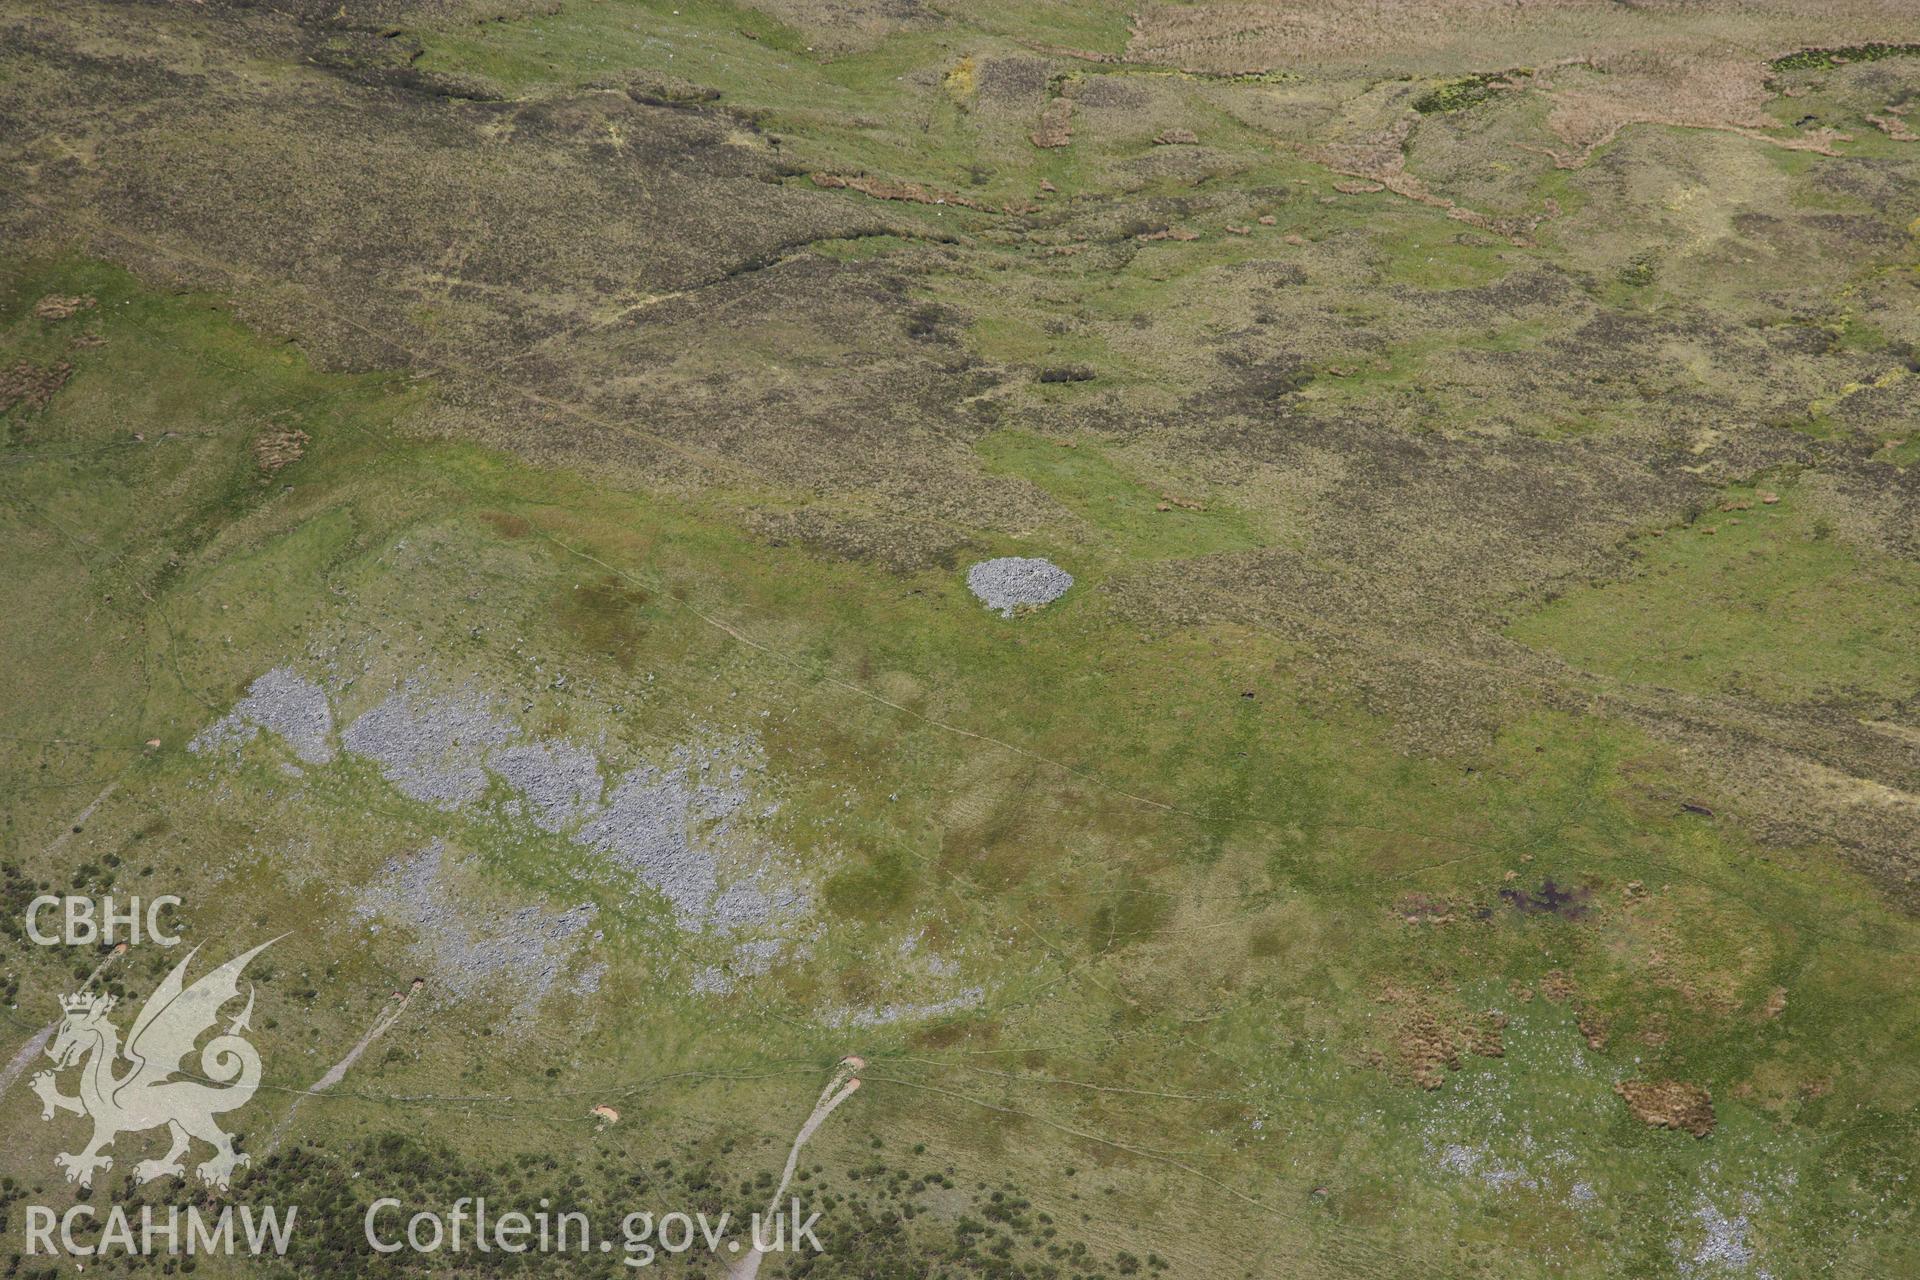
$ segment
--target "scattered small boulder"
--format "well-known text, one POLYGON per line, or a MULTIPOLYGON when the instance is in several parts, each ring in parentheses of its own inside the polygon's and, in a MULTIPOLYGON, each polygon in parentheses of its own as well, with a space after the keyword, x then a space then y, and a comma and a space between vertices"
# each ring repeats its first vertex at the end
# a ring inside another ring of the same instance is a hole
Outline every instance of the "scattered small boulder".
POLYGON ((1197 145, 1199 140, 1197 136, 1192 130, 1181 128, 1167 128, 1153 138, 1154 145, 1164 146, 1177 145, 1197 145))

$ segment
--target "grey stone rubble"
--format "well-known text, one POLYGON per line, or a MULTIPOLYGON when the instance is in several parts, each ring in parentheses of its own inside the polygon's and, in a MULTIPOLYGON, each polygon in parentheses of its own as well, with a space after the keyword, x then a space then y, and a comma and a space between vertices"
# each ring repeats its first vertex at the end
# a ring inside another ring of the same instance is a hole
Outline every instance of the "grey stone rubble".
POLYGON ((984 999, 984 989, 974 985, 944 1000, 929 1002, 892 1002, 878 1006, 831 1009, 824 1012, 821 1019, 829 1025, 844 1028, 872 1028, 890 1024, 904 1019, 919 1020, 942 1016, 980 1005, 984 999))
MULTIPOLYGON (((1746 1212, 1730 1217, 1702 1195, 1698 1200, 1693 1217, 1703 1230, 1702 1239, 1689 1258, 1686 1245, 1677 1239, 1670 1244, 1682 1273, 1688 1275, 1701 1275, 1750 1270, 1756 1258, 1755 1250, 1747 1239, 1752 1226, 1746 1212)), ((1768 1273, 1763 1270, 1757 1274, 1764 1280, 1768 1273)))
POLYGON ((605 854, 613 862, 665 896, 682 928, 698 928, 719 891, 717 860, 711 851, 696 843, 694 824, 699 816, 711 816, 723 830, 726 819, 736 810, 743 797, 690 783, 683 771, 666 772, 649 766, 629 772, 616 786, 604 810, 584 825, 575 840, 605 854))
MULTIPOLYGON (((747 743, 679 747, 665 766, 644 765, 621 775, 604 801, 599 758, 589 748, 562 740, 524 741, 515 722, 497 713, 495 700, 470 687, 448 694, 432 693, 415 677, 352 722, 340 737, 346 752, 376 761, 386 779, 406 796, 452 812, 479 802, 496 775, 516 794, 506 813, 595 850, 667 899, 681 928, 729 933, 805 914, 810 900, 805 888, 785 882, 777 859, 736 830, 751 796, 746 780, 754 749, 747 743), (722 884, 721 859, 737 863, 749 854, 757 865, 722 884)), ((331 758, 330 714, 322 691, 283 668, 262 677, 246 702, 198 737, 199 750, 244 743, 263 726, 300 735, 290 739, 305 759, 331 758), (323 728, 314 729, 312 708, 317 706, 323 728)))
POLYGON ((1459 1175, 1476 1177, 1492 1190, 1501 1191, 1513 1186, 1536 1188, 1540 1185, 1539 1179, 1521 1168, 1507 1166, 1486 1150, 1461 1143, 1449 1143, 1443 1150, 1440 1157, 1440 1166, 1459 1175))
POLYGON ((1060 598, 1073 586, 1074 580, 1071 575, 1045 559, 1035 558, 1005 557, 976 563, 968 571, 967 580, 970 591, 987 606, 1010 618, 1021 608, 1042 606, 1060 598))
POLYGON ((327 697, 321 687, 282 665, 263 674, 253 682, 244 698, 225 716, 203 730, 188 743, 188 751, 197 754, 241 748, 264 728, 280 736, 299 759, 308 764, 326 764, 336 757, 332 738, 333 720, 327 697))
MULTIPOLYGON (((756 799, 752 775, 765 769, 752 737, 677 746, 664 763, 642 764, 607 782, 598 754, 587 746, 560 739, 529 739, 493 698, 470 685, 444 694, 414 676, 353 722, 339 736, 346 752, 375 761, 388 781, 407 796, 449 812, 473 809, 498 781, 511 796, 490 811, 497 820, 524 822, 592 851, 632 879, 635 889, 660 893, 678 930, 725 944, 726 959, 696 971, 691 984, 697 993, 722 995, 782 964, 809 959, 823 930, 813 922, 811 889, 791 867, 792 856, 759 835, 757 819, 777 814, 778 804, 756 799)), ((590 902, 561 912, 539 905, 482 916, 465 907, 454 887, 466 876, 482 891, 485 881, 449 859, 438 840, 411 858, 390 863, 357 900, 356 915, 412 928, 421 955, 455 996, 476 994, 490 982, 504 981, 521 994, 520 1013, 537 1004, 589 940, 582 933, 597 909, 590 902)), ((301 758, 315 764, 334 758, 331 716, 324 691, 282 667, 256 680, 245 701, 195 739, 194 750, 238 749, 264 728, 283 735, 301 758)), ((822 1019, 838 1025, 872 1027, 906 1018, 934 1017, 982 1002, 976 986, 940 1000, 918 1003, 903 999, 864 1008, 827 1010, 822 1019)), ((920 950, 918 933, 901 944, 901 959, 923 979, 952 981, 960 968, 952 960, 920 950)), ((572 986, 583 994, 597 989, 608 965, 597 960, 579 966, 572 986)))
POLYGON ((487 762, 532 808, 531 820, 544 831, 558 833, 590 814, 599 804, 603 785, 597 756, 590 750, 569 742, 541 741, 529 744, 508 746, 494 752, 487 762))
POLYGON ((769 973, 774 963, 783 958, 791 960, 796 957, 790 953, 792 944, 787 939, 770 938, 749 940, 736 945, 730 959, 723 966, 708 966, 696 972, 692 981, 692 988, 697 994, 722 995, 731 993, 741 981, 769 973))
MULTIPOLYGON (((502 983, 517 997, 511 1014, 516 1020, 531 1015, 552 989, 598 910, 589 902, 556 912, 534 904, 501 914, 476 908, 460 886, 461 866, 448 862, 445 841, 437 839, 408 858, 390 861, 376 880, 359 893, 354 914, 379 931, 375 919, 396 924, 414 932, 408 953, 433 972, 436 988, 460 999, 496 992, 502 983)), ((577 994, 597 991, 604 964, 585 967, 572 986, 577 994)))
MULTIPOLYGON (((468 688, 452 695, 429 695, 416 679, 355 721, 342 737, 347 750, 377 760, 389 781, 413 798, 450 810, 468 808, 484 794, 490 775, 497 775, 515 794, 504 812, 587 847, 665 899, 682 931, 728 935, 752 930, 786 934, 810 909, 810 893, 783 872, 779 850, 756 849, 742 824, 752 795, 747 776, 757 757, 750 741, 676 747, 666 765, 644 765, 628 771, 606 788, 597 755, 585 746, 558 740, 520 741, 515 724, 499 715, 490 700, 468 688)), ((764 973, 789 942, 777 937, 742 941, 730 970, 740 978, 764 973)))
POLYGON ((805 914, 809 896, 798 886, 781 882, 775 859, 762 853, 759 866, 722 888, 719 865, 724 854, 737 864, 752 842, 738 824, 750 797, 744 766, 737 757, 750 753, 742 743, 729 748, 679 747, 668 767, 644 766, 630 771, 618 781, 606 806, 573 837, 662 894, 674 910, 676 921, 684 930, 710 929, 722 935, 805 914))
POLYGON ((451 696, 428 696, 416 680, 412 680, 352 723, 341 737, 347 751, 377 761, 388 781, 408 797, 451 811, 472 804, 486 790, 488 777, 485 765, 490 752, 509 743, 518 734, 515 725, 494 715, 489 700, 469 688, 451 696))

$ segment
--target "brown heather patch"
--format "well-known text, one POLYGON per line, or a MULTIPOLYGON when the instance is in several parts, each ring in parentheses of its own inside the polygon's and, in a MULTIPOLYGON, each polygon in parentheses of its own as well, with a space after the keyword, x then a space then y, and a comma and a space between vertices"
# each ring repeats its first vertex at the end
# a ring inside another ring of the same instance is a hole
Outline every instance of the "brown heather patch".
POLYGON ((1406 146, 1421 117, 1409 111, 1386 129, 1355 141, 1331 143, 1306 150, 1307 156, 1351 180, 1334 183, 1335 189, 1347 194, 1361 194, 1386 189, 1401 197, 1445 211, 1449 218, 1501 235, 1517 243, 1524 242, 1540 224, 1561 212, 1556 202, 1547 199, 1538 215, 1495 217, 1460 205, 1431 191, 1421 179, 1407 171, 1406 146))
POLYGON ((1043 111, 1038 126, 1030 136, 1034 146, 1045 149, 1062 148, 1071 141, 1071 120, 1073 105, 1071 99, 1061 96, 1051 100, 1043 111))
POLYGON ((1728 131, 1788 149, 1833 155, 1832 143, 1847 136, 1827 127, 1795 137, 1777 137, 1763 131, 1779 127, 1764 109, 1769 98, 1764 61, 1745 57, 1635 50, 1608 57, 1566 63, 1560 80, 1536 80, 1534 88, 1547 93, 1553 103, 1547 126, 1568 149, 1541 148, 1561 168, 1578 168, 1628 125, 1641 124, 1728 131))
POLYGON ((1015 214, 1032 211, 1037 205, 1011 203, 1000 207, 975 200, 958 192, 924 184, 858 175, 840 175, 828 173, 814 173, 809 176, 815 185, 823 188, 851 190, 875 199, 921 204, 960 207, 980 212, 1015 214))
POLYGON ((1628 1081, 1614 1084, 1614 1091, 1622 1097, 1634 1117, 1646 1125, 1687 1132, 1699 1139, 1711 1132, 1716 1122, 1709 1091, 1701 1086, 1675 1081, 1628 1081))
POLYGON ((1543 67, 1577 56, 1597 58, 1631 53, 1655 38, 1665 47, 1701 52, 1733 48, 1763 67, 1768 59, 1805 43, 1811 32, 1823 32, 1821 42, 1897 37, 1909 27, 1899 0, 1824 0, 1808 5, 1779 0, 1734 0, 1717 6, 1660 6, 1662 22, 1652 30, 1638 7, 1612 0, 1536 0, 1519 6, 1500 0, 1281 0, 1277 2, 1142 6, 1132 20, 1126 54, 1127 61, 1169 64, 1191 72, 1238 75, 1332 65, 1364 66, 1392 56, 1430 76, 1454 76, 1487 69, 1488 50, 1497 49, 1514 65, 1543 67))
MULTIPOLYGON (((1606 1020, 1591 1010, 1575 1006, 1576 1026, 1590 1049, 1597 1052, 1605 1049, 1608 1038, 1609 1026, 1606 1020)), ((1539 983, 1540 994, 1554 1003, 1570 1003, 1577 997, 1577 989, 1571 978, 1561 970, 1555 969, 1546 974, 1539 983)))
POLYGON ((305 431, 294 428, 279 428, 265 432, 257 437, 252 446, 257 465, 264 472, 271 474, 300 459, 310 438, 305 431))
POLYGON ((1868 115, 1864 118, 1870 123, 1896 141, 1920 141, 1920 134, 1916 134, 1905 121, 1894 115, 1868 115))
POLYGON ((855 175, 838 175, 827 173, 813 173, 810 179, 821 188, 851 190, 876 199, 934 205, 950 205, 986 211, 988 207, 956 192, 921 184, 855 175))
POLYGON ((43 409, 70 377, 73 367, 69 361, 59 361, 44 367, 22 358, 10 368, 0 372, 0 414, 19 404, 33 410, 43 409))
MULTIPOLYGON (((1153 6, 1136 17, 1128 48, 1129 60, 1170 64, 1195 72, 1236 75, 1366 64, 1384 56, 1398 57, 1405 68, 1436 79, 1485 72, 1488 48, 1534 72, 1509 86, 1510 94, 1539 94, 1548 100, 1548 145, 1521 145, 1565 168, 1578 168, 1630 124, 1727 131, 1783 148, 1829 154, 1846 135, 1827 127, 1787 136, 1764 108, 1776 89, 1769 82, 1769 59, 1805 37, 1793 5, 1745 4, 1738 20, 1703 12, 1653 31, 1611 0, 1556 0, 1527 6, 1524 13, 1488 0, 1366 5, 1338 0, 1328 5, 1153 6)), ((1431 195, 1418 181, 1373 165, 1348 165, 1334 157, 1344 144, 1334 144, 1323 162, 1347 176, 1370 179, 1407 198, 1449 209, 1453 217, 1510 235, 1526 234, 1431 195)), ((1898 7, 1873 0, 1836 0, 1821 16, 1830 29, 1892 34, 1898 7)))
POLYGON ((1445 1072, 1459 1070, 1466 1054, 1495 1058, 1504 1057, 1503 1031, 1508 1019, 1496 1010, 1477 1014, 1444 1007, 1444 1001, 1390 984, 1375 1001, 1390 1008, 1385 1020, 1390 1042, 1390 1051, 1369 1054, 1370 1064, 1424 1089, 1436 1089, 1444 1082, 1445 1072))
POLYGON ((1407 924, 1447 925, 1466 918, 1471 909, 1470 904, 1450 897, 1436 897, 1422 893, 1405 893, 1396 898, 1391 907, 1393 914, 1407 924))
POLYGON ((80 312, 93 309, 98 303, 92 296, 66 296, 54 294, 41 298, 34 306, 33 313, 36 317, 45 320, 63 320, 80 312))
POLYGON ((500 511, 484 511, 478 514, 496 533, 508 538, 518 538, 526 536, 532 529, 531 523, 523 517, 513 513, 500 511))

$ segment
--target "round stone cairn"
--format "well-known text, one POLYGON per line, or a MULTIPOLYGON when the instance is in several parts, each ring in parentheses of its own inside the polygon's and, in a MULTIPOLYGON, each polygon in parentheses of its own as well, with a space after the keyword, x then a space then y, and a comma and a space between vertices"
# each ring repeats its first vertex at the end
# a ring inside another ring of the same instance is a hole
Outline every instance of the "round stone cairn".
POLYGON ((968 571, 967 582, 972 593, 988 607, 999 611, 1003 617, 1012 618, 1019 609, 1043 606, 1061 597, 1075 583, 1072 576, 1049 561, 1041 558, 1004 557, 974 564, 968 571))

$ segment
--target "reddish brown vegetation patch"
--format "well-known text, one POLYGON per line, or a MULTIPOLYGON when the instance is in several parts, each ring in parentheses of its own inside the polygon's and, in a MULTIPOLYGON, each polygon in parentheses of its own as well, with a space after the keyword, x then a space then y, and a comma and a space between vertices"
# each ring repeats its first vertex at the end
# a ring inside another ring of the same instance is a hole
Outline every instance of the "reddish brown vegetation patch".
POLYGON ((1424 923, 1438 925, 1454 923, 1466 915, 1468 908, 1455 900, 1448 898, 1438 898, 1422 893, 1407 893, 1399 896, 1392 905, 1392 911, 1408 924, 1424 923))
MULTIPOLYGON (((1609 1028, 1607 1022, 1593 1011, 1575 1006, 1577 1028, 1591 1050, 1600 1051, 1606 1047, 1609 1028)), ((1539 984, 1540 995, 1556 1003, 1570 1003, 1577 997, 1577 990, 1571 978, 1561 970, 1555 969, 1544 975, 1539 984)))
POLYGON ((40 319, 51 320, 63 320, 83 311, 93 309, 97 304, 96 299, 90 296, 47 295, 39 300, 33 308, 33 314, 40 319))
POLYGON ((512 513, 500 511, 485 511, 480 513, 480 518, 502 536, 509 538, 518 538, 526 536, 531 530, 532 526, 525 518, 512 513))
POLYGON ((0 374, 0 414, 19 404, 35 410, 43 408, 66 382, 71 375, 73 366, 68 361, 59 361, 47 367, 22 359, 0 374))
POLYGON ((989 207, 958 193, 921 184, 868 177, 814 173, 810 177, 817 186, 830 189, 848 189, 877 199, 936 205, 950 205, 986 211, 989 207))
POLYGON ((1039 205, 1013 203, 997 207, 971 198, 957 192, 918 183, 855 175, 839 175, 827 173, 812 173, 811 180, 819 187, 830 189, 847 189, 878 199, 923 204, 961 207, 981 212, 1014 214, 1034 211, 1039 205))
POLYGON ((1371 1055, 1372 1064, 1411 1081, 1423 1089, 1436 1089, 1443 1083, 1446 1071, 1459 1070, 1466 1053, 1495 1059, 1504 1056, 1503 1031, 1507 1022, 1505 1015, 1493 1010, 1480 1014, 1451 1013, 1435 1008, 1432 1000, 1393 986, 1376 1000, 1392 1007, 1390 1053, 1371 1055))
POLYGON ((264 433, 254 441, 253 450, 257 464, 262 471, 271 474, 300 459, 310 438, 304 431, 292 428, 278 428, 264 433))
POLYGON ((1872 124, 1893 139, 1899 141, 1920 141, 1920 135, 1912 131, 1905 121, 1890 113, 1889 115, 1869 115, 1865 117, 1868 123, 1872 124))
POLYGON ((1646 1125, 1687 1132, 1696 1137, 1705 1137, 1716 1124, 1709 1091, 1700 1086, 1676 1081, 1628 1081, 1614 1084, 1614 1089, 1625 1101, 1632 1115, 1646 1125))
POLYGON ((1575 990, 1573 982, 1563 971, 1557 969, 1551 971, 1543 977, 1540 983, 1540 992, 1550 1000, 1557 1002, 1566 1002, 1573 997, 1575 990))
POLYGON ((1073 110, 1073 101, 1064 97, 1056 97, 1050 101, 1041 116, 1038 127, 1031 135, 1031 140, 1036 147, 1047 149, 1067 146, 1071 139, 1071 129, 1070 122, 1073 110))

